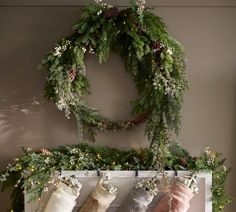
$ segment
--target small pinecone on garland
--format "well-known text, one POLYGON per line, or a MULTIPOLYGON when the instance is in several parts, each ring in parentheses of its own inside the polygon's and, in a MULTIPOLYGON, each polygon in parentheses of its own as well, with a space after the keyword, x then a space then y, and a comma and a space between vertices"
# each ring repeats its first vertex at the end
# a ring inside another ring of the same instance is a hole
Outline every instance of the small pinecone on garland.
POLYGON ((153 42, 151 46, 151 48, 152 48, 154 52, 156 52, 160 51, 163 46, 160 42, 153 42))
POLYGON ((108 9, 104 12, 104 16, 107 18, 111 18, 116 17, 119 13, 119 12, 118 8, 114 7, 112 7, 108 9))
POLYGON ((185 160, 187 159, 181 158, 180 157, 180 161, 179 161, 182 166, 185 166, 189 163, 185 160))
POLYGON ((52 154, 48 149, 42 148, 41 151, 43 155, 52 155, 52 154))
POLYGON ((75 78, 77 73, 76 69, 70 69, 68 72, 68 76, 71 81, 73 81, 75 78))

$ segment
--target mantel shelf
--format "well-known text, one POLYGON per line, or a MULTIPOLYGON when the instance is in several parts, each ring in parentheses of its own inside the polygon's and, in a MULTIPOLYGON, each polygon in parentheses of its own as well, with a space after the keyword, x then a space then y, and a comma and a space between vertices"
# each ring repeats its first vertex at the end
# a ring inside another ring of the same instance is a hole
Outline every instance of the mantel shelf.
MULTIPOLYGON (((111 183, 115 185, 118 189, 118 196, 112 204, 108 211, 111 212, 115 211, 121 204, 121 203, 128 194, 133 186, 137 181, 139 179, 151 178, 158 174, 156 171, 138 171, 138 177, 135 171, 109 171, 109 175, 111 178, 111 183)), ((78 207, 82 207, 81 206, 87 197, 93 190, 97 182, 98 178, 97 171, 63 171, 61 176, 70 176, 74 175, 81 182, 83 186, 79 197, 77 203, 78 207)), ((201 195, 204 201, 205 198, 205 203, 204 207, 206 212, 212 212, 212 203, 211 199, 212 195, 211 189, 212 185, 212 174, 208 172, 202 172, 197 174, 200 184, 200 191, 199 195, 201 195)), ((25 212, 34 212, 38 206, 38 202, 33 202, 29 203, 26 194, 25 201, 25 212)), ((178 176, 184 176, 192 172, 186 171, 178 171, 178 176)), ((166 171, 167 176, 171 177, 175 177, 175 171, 166 171)), ((152 209, 155 205, 155 200, 150 206, 152 209)), ((48 199, 50 194, 44 198, 48 199)))

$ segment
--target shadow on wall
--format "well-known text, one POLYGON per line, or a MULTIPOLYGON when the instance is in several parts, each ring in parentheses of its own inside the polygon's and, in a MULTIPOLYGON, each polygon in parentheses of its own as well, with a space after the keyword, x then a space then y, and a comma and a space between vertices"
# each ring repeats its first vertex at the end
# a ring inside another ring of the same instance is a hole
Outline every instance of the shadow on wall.
POLYGON ((24 99, 20 102, 15 100, 19 93, 14 91, 8 98, 4 98, 1 100, 0 117, 0 167, 4 167, 6 165, 6 161, 20 153, 20 147, 26 147, 30 146, 33 148, 40 148, 43 146, 49 147, 54 145, 58 145, 57 136, 63 136, 60 134, 63 134, 62 129, 68 131, 73 135, 74 139, 70 138, 70 139, 65 138, 65 143, 71 142, 75 141, 76 137, 76 128, 71 126, 74 125, 73 121, 67 121, 63 116, 63 114, 59 115, 57 111, 54 111, 54 106, 42 101, 40 103, 35 96, 29 99, 24 99), (50 114, 50 117, 47 117, 47 114, 50 114), (53 126, 55 129, 49 128, 53 126), (68 127, 68 122, 71 123, 68 127))
POLYGON ((11 148, 17 146, 21 145, 23 140, 28 140, 34 132, 36 122, 40 121, 41 114, 39 110, 40 104, 34 96, 31 100, 24 100, 24 103, 16 101, 16 97, 19 95, 17 91, 14 91, 8 98, 4 98, 1 100, 0 119, 0 126, 1 144, 4 143, 8 144, 5 147, 10 149, 2 152, 1 156, 8 155, 11 148), (32 117, 34 117, 33 121, 32 117), (31 118, 29 119, 30 115, 31 118))
POLYGON ((24 146, 27 147, 37 148, 54 146, 77 142, 77 132, 75 120, 67 120, 62 113, 51 104, 43 98, 42 93, 45 78, 43 72, 37 70, 37 66, 40 62, 44 54, 55 41, 71 32, 71 23, 75 22, 77 15, 75 15, 76 8, 44 8, 43 10, 39 8, 16 8, 5 8, 1 9, 0 16, 1 33, 0 38, 0 83, 1 87, 0 92, 0 169, 6 166, 11 159, 20 153, 20 147, 24 146))
MULTIPOLYGON (((75 120, 67 120, 61 112, 56 109, 54 105, 45 100, 42 95, 42 90, 43 81, 37 79, 37 73, 34 77, 36 71, 31 71, 31 77, 27 76, 27 79, 22 80, 21 76, 17 77, 15 70, 6 74, 15 78, 9 81, 7 76, 1 76, 0 81, 1 86, 0 97, 1 95, 0 104, 0 168, 4 168, 9 160, 19 154, 21 147, 41 148, 43 146, 48 147, 57 145, 61 145, 65 143, 76 143, 77 135, 75 120)), ((19 74, 22 75, 27 75, 27 71, 19 74)))

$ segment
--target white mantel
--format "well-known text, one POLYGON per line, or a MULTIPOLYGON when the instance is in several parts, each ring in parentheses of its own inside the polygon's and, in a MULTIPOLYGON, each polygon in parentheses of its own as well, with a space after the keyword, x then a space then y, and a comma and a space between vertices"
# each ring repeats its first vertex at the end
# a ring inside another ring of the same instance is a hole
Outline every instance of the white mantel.
MULTIPOLYGON (((128 195, 131 189, 137 181, 141 179, 150 178, 154 177, 158 173, 155 171, 138 171, 138 178, 135 171, 109 171, 109 175, 111 178, 111 183, 115 185, 118 189, 118 195, 114 202, 113 202, 107 212, 115 212, 120 206, 125 197, 128 195)), ((73 175, 77 177, 83 186, 79 197, 77 202, 78 207, 80 207, 86 199, 89 194, 91 193, 97 182, 98 178, 96 171, 63 171, 61 176, 71 176, 73 175)), ((197 201, 197 198, 205 198, 205 205, 201 208, 205 208, 204 212, 212 212, 212 200, 211 202, 212 194, 211 190, 212 184, 212 173, 202 172, 197 174, 200 189, 199 193, 194 197, 193 201, 197 201)), ((38 207, 38 202, 29 203, 26 195, 25 202, 25 212, 35 212, 38 207)), ((178 176, 184 176, 191 173, 186 171, 178 171, 178 176)), ((174 178, 176 172, 172 171, 166 171, 167 175, 174 178)), ((158 197, 149 205, 150 209, 156 206, 155 205, 156 201, 158 201, 158 197)), ((194 208, 195 211, 199 209, 194 208)), ((49 195, 45 198, 47 199, 49 195)))

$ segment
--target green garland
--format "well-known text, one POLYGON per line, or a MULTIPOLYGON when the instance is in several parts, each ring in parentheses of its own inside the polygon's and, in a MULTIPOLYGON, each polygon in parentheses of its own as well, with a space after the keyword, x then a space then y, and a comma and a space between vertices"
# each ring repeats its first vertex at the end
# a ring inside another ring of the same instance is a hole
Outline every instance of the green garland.
POLYGON ((45 96, 55 104, 58 109, 65 111, 66 117, 70 117, 70 113, 74 114, 83 127, 85 134, 94 140, 95 130, 111 130, 115 131, 120 130, 129 129, 147 120, 146 130, 146 134, 152 146, 154 144, 158 146, 169 143, 171 135, 178 133, 180 123, 182 98, 188 83, 185 76, 185 58, 181 45, 167 33, 165 25, 160 18, 151 13, 144 6, 143 1, 132 2, 130 8, 119 10, 113 6, 101 3, 93 4, 86 7, 83 11, 80 20, 73 27, 74 33, 70 36, 59 41, 51 52, 47 55, 42 64, 47 70, 47 80, 45 88, 45 96), (86 77, 84 58, 89 54, 95 54, 100 63, 107 62, 111 51, 118 52, 121 56, 125 64, 127 70, 131 73, 139 93, 139 98, 134 101, 133 118, 128 120, 112 121, 99 114, 97 110, 86 105, 83 96, 89 92, 89 83, 86 77))
MULTIPOLYGON (((60 147, 57 149, 52 150, 42 149, 41 151, 35 152, 30 149, 23 150, 23 154, 20 158, 16 158, 13 163, 8 165, 7 169, 0 174, 0 181, 3 182, 3 188, 10 186, 16 186, 13 195, 12 208, 14 212, 22 212, 24 207, 24 202, 22 196, 24 187, 31 200, 39 198, 42 194, 55 173, 64 170, 138 170, 156 170, 156 169, 152 162, 153 153, 150 149, 128 150, 121 150, 105 147, 96 146, 92 147, 85 144, 77 145, 60 147)), ((213 211, 218 212, 223 211, 225 205, 231 201, 231 200, 226 194, 224 189, 226 178, 230 170, 224 166, 224 159, 221 159, 221 155, 207 149, 206 149, 200 157, 191 157, 189 153, 177 144, 169 145, 169 155, 166 157, 164 162, 166 170, 189 170, 195 173, 202 171, 212 171, 213 175, 213 185, 212 189, 213 195, 213 211)))

